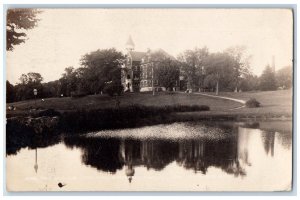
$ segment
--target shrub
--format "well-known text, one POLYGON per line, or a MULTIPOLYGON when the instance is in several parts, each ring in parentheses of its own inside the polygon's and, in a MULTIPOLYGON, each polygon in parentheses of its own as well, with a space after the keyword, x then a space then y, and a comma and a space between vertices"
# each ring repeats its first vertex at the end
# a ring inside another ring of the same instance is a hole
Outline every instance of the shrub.
POLYGON ((249 99, 246 103, 246 107, 251 108, 260 107, 260 102, 259 102, 254 98, 249 99))
POLYGON ((107 84, 104 88, 104 92, 108 94, 109 96, 113 96, 116 95, 120 96, 124 89, 122 85, 120 84, 114 83, 110 83, 112 84, 107 84))

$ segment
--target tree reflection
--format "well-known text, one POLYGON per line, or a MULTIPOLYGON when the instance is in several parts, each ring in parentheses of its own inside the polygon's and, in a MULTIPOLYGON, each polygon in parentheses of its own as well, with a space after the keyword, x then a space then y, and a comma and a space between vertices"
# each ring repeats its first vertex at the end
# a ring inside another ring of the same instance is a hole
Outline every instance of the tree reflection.
POLYGON ((10 133, 6 135, 6 154, 9 155, 13 155, 17 154, 20 149, 23 148, 27 147, 31 149, 42 148, 48 147, 56 144, 60 142, 61 141, 61 137, 59 135, 55 134, 48 133, 38 134, 33 131, 32 130, 25 127, 22 127, 25 129, 20 130, 16 129, 15 131, 8 132, 10 133))
POLYGON ((65 142, 68 147, 78 147, 82 149, 82 162, 87 165, 94 167, 102 171, 114 173, 119 170, 125 167, 125 174, 128 178, 129 182, 132 182, 133 178, 136 174, 135 169, 138 166, 145 166, 147 169, 162 170, 170 163, 176 161, 177 164, 187 169, 191 169, 195 172, 200 172, 205 174, 210 166, 220 168, 227 173, 237 176, 243 176, 247 174, 241 165, 238 156, 237 127, 231 128, 231 137, 216 140, 212 139, 208 140, 202 139, 179 140, 175 141, 158 139, 152 140, 123 139, 111 138, 100 138, 73 137, 65 138, 65 142))
POLYGON ((120 149, 121 141, 118 139, 114 139, 112 138, 103 140, 103 139, 94 138, 74 137, 67 137, 64 141, 67 146, 72 148, 74 147, 80 147, 83 151, 82 158, 82 162, 87 165, 97 168, 99 170, 107 172, 115 173, 118 169, 122 169, 124 163, 122 159, 121 160, 120 149))
POLYGON ((274 149, 275 135, 275 131, 263 131, 261 134, 263 144, 266 154, 269 154, 270 153, 273 158, 274 154, 274 149))
POLYGON ((177 159, 177 163, 181 166, 185 167, 187 169, 192 169, 195 173, 200 172, 206 174, 209 167, 213 166, 221 169, 229 174, 233 174, 236 176, 242 175, 241 176, 247 175, 245 171, 241 166, 238 158, 237 149, 237 145, 236 138, 229 138, 231 139, 212 141, 209 140, 205 141, 193 140, 187 141, 183 141, 179 143, 179 154, 177 159))
MULTIPOLYGON (((256 144, 263 145, 263 151, 274 157, 274 150, 275 136, 279 143, 291 144, 291 132, 287 132, 279 133, 272 130, 258 130, 255 139, 259 138, 259 140, 253 140, 253 129, 261 128, 261 124, 235 124, 227 122, 215 124, 205 124, 205 128, 198 129, 206 132, 197 134, 197 123, 187 125, 195 131, 198 137, 191 137, 183 139, 174 140, 168 139, 143 139, 121 138, 88 137, 82 136, 68 136, 64 138, 65 145, 69 148, 78 148, 82 151, 81 160, 83 164, 93 167, 100 171, 111 173, 115 173, 119 170, 124 170, 124 175, 130 183, 134 181, 134 177, 138 175, 136 171, 136 167, 143 167, 149 170, 153 170, 160 171, 173 162, 187 170, 197 173, 207 174, 210 167, 217 168, 236 177, 241 177, 246 176, 246 171, 247 167, 251 166, 251 160, 256 144)), ((38 171, 37 152, 37 148, 47 147, 55 144, 61 142, 61 137, 57 135, 46 134, 35 134, 24 128, 14 132, 7 137, 7 155, 16 154, 19 149, 24 147, 28 147, 36 150, 34 170, 38 171)), ((39 157, 44 156, 39 153, 39 157)))

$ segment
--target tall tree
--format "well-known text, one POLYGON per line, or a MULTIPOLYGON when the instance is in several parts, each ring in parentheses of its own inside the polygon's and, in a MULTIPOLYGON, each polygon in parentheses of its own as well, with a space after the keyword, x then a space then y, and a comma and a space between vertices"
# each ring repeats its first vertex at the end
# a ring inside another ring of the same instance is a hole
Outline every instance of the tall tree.
POLYGON ((15 101, 15 89, 13 85, 8 81, 6 81, 6 102, 9 103, 15 101))
POLYGON ((236 93, 238 91, 242 78, 250 74, 250 64, 251 56, 246 54, 246 47, 244 46, 234 46, 225 50, 225 53, 229 54, 234 60, 235 62, 232 63, 233 73, 233 79, 236 93))
POLYGON ((85 68, 84 72, 82 76, 89 86, 90 93, 97 93, 101 92, 107 83, 114 82, 113 84, 121 85, 121 66, 122 62, 120 61, 124 59, 123 54, 112 47, 111 49, 105 49, 94 51, 88 54, 84 55, 81 59, 81 65, 85 68))
POLYGON ((269 65, 267 65, 262 74, 260 77, 260 84, 259 89, 265 91, 271 90, 275 90, 277 89, 276 82, 275 73, 269 65))
POLYGON ((20 83, 15 86, 16 92, 16 101, 24 100, 34 98, 33 91, 33 89, 37 89, 38 91, 38 98, 39 96, 40 98, 43 93, 43 88, 42 84, 43 78, 40 73, 30 72, 26 74, 22 74, 20 78, 19 77, 20 83))
POLYGON ((244 76, 243 77, 240 82, 239 86, 240 90, 245 91, 249 91, 258 90, 259 88, 259 78, 257 76, 250 73, 244 76))
POLYGON ((187 78, 188 89, 193 89, 198 86, 199 87, 200 87, 201 81, 201 75, 203 74, 203 70, 205 67, 205 60, 208 56, 209 54, 207 46, 202 48, 196 48, 192 50, 187 50, 182 53, 178 56, 178 59, 181 63, 181 69, 184 73, 187 78))
POLYGON ((17 9, 8 9, 7 12, 6 34, 6 50, 11 51, 13 50, 15 45, 19 45, 21 43, 25 42, 26 36, 27 36, 25 32, 23 31, 26 30, 31 29, 37 26, 38 19, 36 18, 37 14, 42 12, 36 9, 24 8, 19 8, 17 9))
POLYGON ((158 80, 159 85, 164 87, 168 90, 171 90, 175 85, 179 83, 179 72, 180 74, 179 64, 175 59, 164 51, 162 50, 157 50, 159 51, 152 52, 150 55, 150 62, 153 62, 154 66, 154 73, 155 75, 154 80, 158 80))
POLYGON ((292 68, 291 66, 287 66, 281 69, 276 72, 276 81, 279 87, 284 88, 282 89, 287 89, 292 87, 292 79, 293 81, 292 74, 293 76, 292 68))
POLYGON ((232 67, 235 61, 234 60, 231 56, 225 53, 213 53, 208 56, 206 63, 206 76, 204 82, 206 86, 207 87, 211 87, 213 84, 215 87, 215 91, 217 96, 219 93, 219 89, 222 88, 228 88, 229 85, 233 78, 232 67))
POLYGON ((77 74, 74 68, 75 67, 71 67, 73 66, 65 68, 65 73, 62 74, 62 78, 59 79, 60 85, 60 93, 65 95, 66 96, 70 96, 71 94, 71 92, 73 92, 77 91, 78 85, 80 83, 77 83, 77 74))

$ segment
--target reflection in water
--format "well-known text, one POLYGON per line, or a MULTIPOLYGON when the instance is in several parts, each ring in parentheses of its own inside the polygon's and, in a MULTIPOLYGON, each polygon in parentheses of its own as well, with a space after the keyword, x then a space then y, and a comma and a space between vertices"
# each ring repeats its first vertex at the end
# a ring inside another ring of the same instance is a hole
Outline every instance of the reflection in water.
POLYGON ((21 134, 16 134, 12 131, 11 135, 7 134, 6 141, 6 154, 9 155, 13 155, 18 153, 18 152, 21 148, 25 148, 27 147, 31 149, 42 148, 48 147, 56 144, 60 142, 61 142, 61 137, 57 135, 49 134, 37 134, 32 132, 28 133, 21 134))
POLYGON ((37 156, 37 147, 35 150, 35 160, 34 169, 37 174, 38 169, 37 156))
MULTIPOLYGON (((71 151, 77 150, 81 155, 80 160, 84 165, 98 170, 97 173, 103 177, 103 173, 110 175, 118 175, 121 173, 131 185, 138 181, 141 175, 141 168, 145 169, 147 173, 158 172, 166 179, 163 175, 167 166, 175 166, 179 169, 184 169, 187 173, 193 172, 194 175, 211 176, 211 169, 221 171, 223 175, 228 175, 234 178, 243 178, 253 175, 251 168, 255 169, 258 166, 270 166, 268 158, 278 157, 278 153, 282 155, 288 155, 281 150, 284 149, 290 153, 291 145, 291 132, 283 130, 279 132, 272 129, 268 130, 263 123, 239 123, 219 122, 218 124, 204 123, 176 123, 174 127, 179 128, 183 126, 185 130, 192 129, 193 135, 189 133, 188 137, 181 133, 176 135, 176 139, 169 138, 172 132, 168 133, 168 138, 161 136, 152 138, 148 137, 144 138, 130 137, 131 128, 127 130, 126 137, 120 137, 119 132, 115 131, 116 135, 105 136, 89 137, 81 136, 63 137, 63 144, 71 151), (260 130, 261 125, 264 129, 260 130)), ((49 156, 41 153, 42 149, 52 148, 52 145, 62 142, 62 138, 55 136, 54 137, 35 135, 31 141, 26 143, 28 148, 34 151, 35 155, 33 165, 35 174, 42 174, 45 168, 39 159, 49 156)), ((7 151, 8 157, 8 161, 14 157, 18 158, 22 151, 18 152, 22 147, 18 145, 14 146, 15 142, 9 142, 7 148, 11 151, 7 151)), ((157 127, 148 127, 148 132, 152 134, 161 134, 158 132, 152 133, 153 130, 157 131, 157 127)), ((269 174, 269 169, 258 169, 262 171, 266 170, 269 174)), ((261 172, 255 171, 256 176, 261 172)), ((61 151, 56 154, 64 154, 61 151)), ((186 177, 181 177, 183 181, 186 177)), ((81 173, 79 171, 74 174, 81 173)), ((275 176, 271 172, 270 175, 275 176)))
POLYGON ((64 141, 67 146, 71 148, 76 147, 80 147, 83 151, 82 158, 82 162, 87 165, 93 166, 99 170, 107 172, 115 173, 118 169, 122 169, 124 162, 119 158, 121 157, 120 152, 120 140, 112 138, 105 140, 97 140, 88 138, 78 137, 67 137, 64 141))
POLYGON ((275 135, 275 131, 263 131, 261 135, 264 148, 266 152, 266 154, 269 154, 269 152, 271 156, 274 156, 274 149, 275 135))
MULTIPOLYGON (((239 138, 238 129, 235 125, 230 129, 226 125, 226 134, 229 130, 232 136, 216 140, 212 139, 196 139, 198 138, 190 139, 170 140, 154 139, 142 140, 127 138, 112 138, 90 137, 71 137, 65 138, 65 144, 69 147, 73 148, 75 146, 81 148, 83 152, 82 161, 84 164, 89 165, 103 171, 114 173, 125 166, 126 168, 125 172, 130 183, 135 173, 134 167, 143 166, 148 169, 152 169, 159 171, 163 169, 172 162, 175 161, 186 169, 192 169, 195 173, 198 172, 205 174, 210 166, 220 168, 227 173, 236 176, 244 176, 247 174, 240 164, 238 148, 238 136, 239 138)), ((207 130, 213 134, 209 128, 207 130)))
POLYGON ((238 156, 242 163, 248 166, 251 166, 251 162, 249 160, 249 153, 248 149, 250 148, 249 143, 250 140, 249 129, 245 129, 239 128, 238 146, 238 156))

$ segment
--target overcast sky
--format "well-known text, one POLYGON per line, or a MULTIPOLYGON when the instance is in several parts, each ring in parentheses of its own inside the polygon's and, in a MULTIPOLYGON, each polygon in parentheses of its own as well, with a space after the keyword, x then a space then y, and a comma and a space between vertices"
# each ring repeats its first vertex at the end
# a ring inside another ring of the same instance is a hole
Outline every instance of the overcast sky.
POLYGON ((260 75, 266 64, 270 64, 274 54, 277 69, 292 64, 292 51, 293 47, 292 30, 292 11, 284 9, 48 9, 39 15, 40 21, 38 27, 26 32, 29 40, 15 47, 14 52, 7 52, 7 79, 13 83, 19 82, 18 78, 22 73, 39 72, 44 78, 45 82, 59 79, 67 66, 79 67, 80 58, 85 54, 95 50, 114 47, 118 50, 124 51, 127 38, 131 35, 138 51, 144 51, 148 48, 153 49, 162 48, 170 54, 175 56, 187 49, 206 46, 212 52, 222 51, 230 46, 245 45, 249 55, 252 55, 251 66, 253 73, 260 75))

